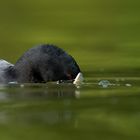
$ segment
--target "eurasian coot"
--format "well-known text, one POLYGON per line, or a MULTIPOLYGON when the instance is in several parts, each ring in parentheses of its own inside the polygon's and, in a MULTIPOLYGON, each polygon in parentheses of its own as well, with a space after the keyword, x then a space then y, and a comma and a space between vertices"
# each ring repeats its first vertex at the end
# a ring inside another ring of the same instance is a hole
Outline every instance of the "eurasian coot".
POLYGON ((19 83, 39 83, 51 81, 68 80, 74 80, 80 71, 80 69, 73 57, 68 54, 63 50, 54 45, 44 44, 45 45, 40 45, 32 48, 30 49, 22 55, 16 63, 15 65, 12 64, 4 60, 0 60, 0 83, 6 83, 15 81, 19 83))

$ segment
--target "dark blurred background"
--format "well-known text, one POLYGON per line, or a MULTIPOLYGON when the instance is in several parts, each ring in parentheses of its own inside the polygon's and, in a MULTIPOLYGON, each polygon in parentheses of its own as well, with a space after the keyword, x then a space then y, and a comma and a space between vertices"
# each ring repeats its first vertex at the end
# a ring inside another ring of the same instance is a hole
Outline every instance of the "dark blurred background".
POLYGON ((47 43, 54 44, 62 48, 68 52, 75 57, 84 72, 90 72, 96 74, 103 74, 108 73, 109 75, 117 73, 119 74, 123 73, 129 76, 132 75, 139 75, 140 67, 140 1, 138 0, 72 0, 68 1, 64 0, 42 0, 38 1, 28 0, 21 1, 17 0, 1 0, 0 5, 0 57, 9 61, 15 63, 18 58, 22 55, 24 51, 38 44, 47 43))

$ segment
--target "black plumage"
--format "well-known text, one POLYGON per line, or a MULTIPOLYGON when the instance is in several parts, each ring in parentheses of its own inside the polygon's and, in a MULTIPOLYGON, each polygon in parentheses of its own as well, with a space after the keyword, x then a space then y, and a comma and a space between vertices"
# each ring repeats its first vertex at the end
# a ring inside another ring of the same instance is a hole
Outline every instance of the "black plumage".
POLYGON ((51 81, 66 80, 73 80, 77 75, 80 71, 80 69, 78 65, 72 56, 71 56, 63 50, 62 49, 57 47, 57 46, 45 44, 44 45, 40 45, 32 48, 30 49, 22 55, 16 63, 15 65, 10 64, 12 65, 7 66, 4 70, 3 76, 6 83, 7 82, 16 81, 20 83, 39 83, 51 81))

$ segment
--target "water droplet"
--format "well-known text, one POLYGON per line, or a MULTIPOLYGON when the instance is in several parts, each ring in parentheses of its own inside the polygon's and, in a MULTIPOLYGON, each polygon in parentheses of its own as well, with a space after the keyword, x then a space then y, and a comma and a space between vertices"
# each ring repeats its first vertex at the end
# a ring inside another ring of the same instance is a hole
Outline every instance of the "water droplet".
POLYGON ((133 86, 132 85, 128 83, 126 84, 124 85, 128 87, 129 87, 133 86))
POLYGON ((110 85, 112 84, 107 80, 101 80, 98 84, 98 85, 104 87, 102 88, 106 88, 110 85))
POLYGON ((16 81, 11 81, 13 82, 9 82, 9 84, 14 85, 18 84, 18 82, 16 81))
POLYGON ((24 84, 21 84, 20 87, 23 88, 24 86, 24 84))

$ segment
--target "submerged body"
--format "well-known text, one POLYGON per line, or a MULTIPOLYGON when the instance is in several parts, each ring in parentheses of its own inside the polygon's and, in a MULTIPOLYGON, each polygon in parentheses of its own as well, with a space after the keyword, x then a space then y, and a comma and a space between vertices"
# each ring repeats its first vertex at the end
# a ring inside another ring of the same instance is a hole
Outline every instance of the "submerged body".
POLYGON ((66 80, 71 80, 75 79, 77 75, 80 71, 80 69, 73 57, 71 56, 61 49, 53 45, 41 45, 30 49, 22 55, 16 63, 15 65, 11 64, 8 62, 4 60, 0 60, 0 83, 6 83, 14 81, 21 83, 39 83, 51 81, 66 80))

